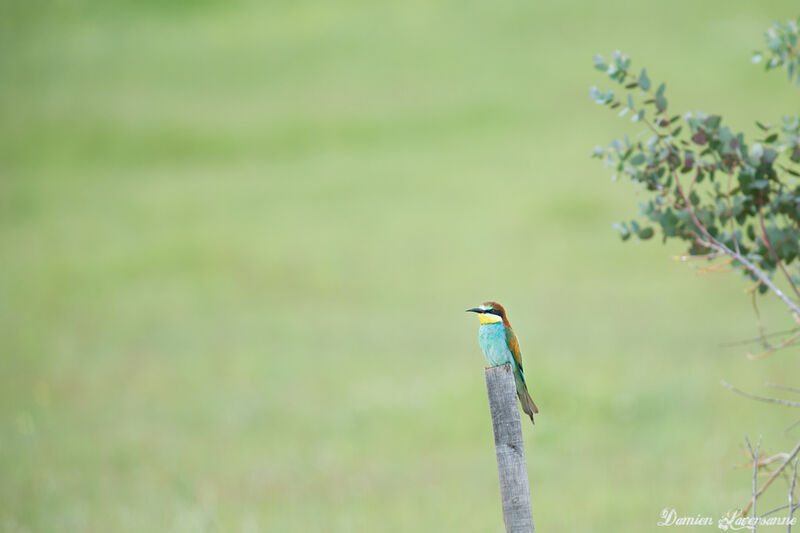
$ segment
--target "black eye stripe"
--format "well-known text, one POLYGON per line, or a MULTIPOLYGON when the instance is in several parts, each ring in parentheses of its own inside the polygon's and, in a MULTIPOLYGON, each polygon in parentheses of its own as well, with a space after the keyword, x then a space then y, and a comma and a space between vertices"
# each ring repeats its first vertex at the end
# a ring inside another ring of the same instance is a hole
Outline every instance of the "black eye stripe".
POLYGON ((495 309, 488 309, 484 312, 486 313, 493 314, 502 318, 502 316, 501 312, 495 309))

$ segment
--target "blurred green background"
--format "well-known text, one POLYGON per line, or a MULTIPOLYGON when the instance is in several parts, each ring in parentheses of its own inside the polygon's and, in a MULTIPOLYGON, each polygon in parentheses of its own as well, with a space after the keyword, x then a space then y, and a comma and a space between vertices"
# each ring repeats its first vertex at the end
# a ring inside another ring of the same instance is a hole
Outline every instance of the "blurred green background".
MULTIPOLYGON (((799 433, 782 434, 795 412, 746 400, 720 387, 720 378, 762 394, 764 380, 790 384, 800 369, 795 348, 755 363, 745 359, 746 348, 720 348, 718 343, 754 336, 755 318, 737 274, 700 276, 669 257, 683 250, 656 242, 622 244, 609 225, 636 215, 637 190, 588 157, 593 146, 639 129, 588 99, 588 86, 610 84, 592 65, 592 55, 622 49, 658 83, 667 80, 671 109, 721 112, 735 128, 753 132, 753 119, 773 120, 796 108, 797 93, 779 74, 765 74, 748 60, 770 21, 798 16, 796 3, 729 0, 658 2, 336 2, 0 1, 0 530, 13 532, 266 531, 503 531, 497 476, 475 317, 463 311, 490 298, 503 302, 520 339, 532 394, 542 411, 535 427, 524 426, 537 531, 653 531, 662 508, 716 517, 747 500, 751 475, 739 470, 745 433, 770 453, 789 450, 799 433)), ((790 326, 780 305, 763 299, 764 323, 773 331, 790 326)), ((782 480, 760 509, 785 502, 782 480)))

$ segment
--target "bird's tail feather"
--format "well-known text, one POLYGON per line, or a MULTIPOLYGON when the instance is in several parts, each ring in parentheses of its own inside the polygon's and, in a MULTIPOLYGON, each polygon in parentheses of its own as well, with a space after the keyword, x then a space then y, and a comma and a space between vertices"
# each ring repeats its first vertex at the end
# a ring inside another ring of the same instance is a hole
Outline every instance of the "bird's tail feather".
POLYGON ((515 383, 518 397, 523 410, 530 418, 535 425, 533 415, 539 412, 537 407, 528 393, 527 387, 524 376, 520 370, 515 371, 515 383))
POLYGON ((530 396, 526 388, 519 392, 518 393, 518 397, 523 410, 530 418, 531 422, 535 424, 533 415, 539 412, 537 407, 530 396))

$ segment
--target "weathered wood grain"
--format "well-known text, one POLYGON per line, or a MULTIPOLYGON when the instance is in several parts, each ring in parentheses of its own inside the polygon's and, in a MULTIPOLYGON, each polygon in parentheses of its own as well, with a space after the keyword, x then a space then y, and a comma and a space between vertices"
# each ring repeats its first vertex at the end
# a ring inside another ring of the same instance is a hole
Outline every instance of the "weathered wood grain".
POLYGON ((521 422, 517 401, 515 384, 510 364, 485 369, 485 377, 494 434, 504 521, 507 533, 533 533, 534 529, 521 422))

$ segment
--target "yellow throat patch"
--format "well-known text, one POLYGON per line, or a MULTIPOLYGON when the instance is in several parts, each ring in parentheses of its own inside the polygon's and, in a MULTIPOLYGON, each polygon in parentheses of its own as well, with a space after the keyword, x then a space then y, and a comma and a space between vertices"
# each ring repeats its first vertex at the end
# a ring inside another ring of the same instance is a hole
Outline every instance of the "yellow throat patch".
POLYGON ((502 317, 489 313, 484 314, 479 314, 478 316, 481 324, 488 324, 502 322, 502 317))

